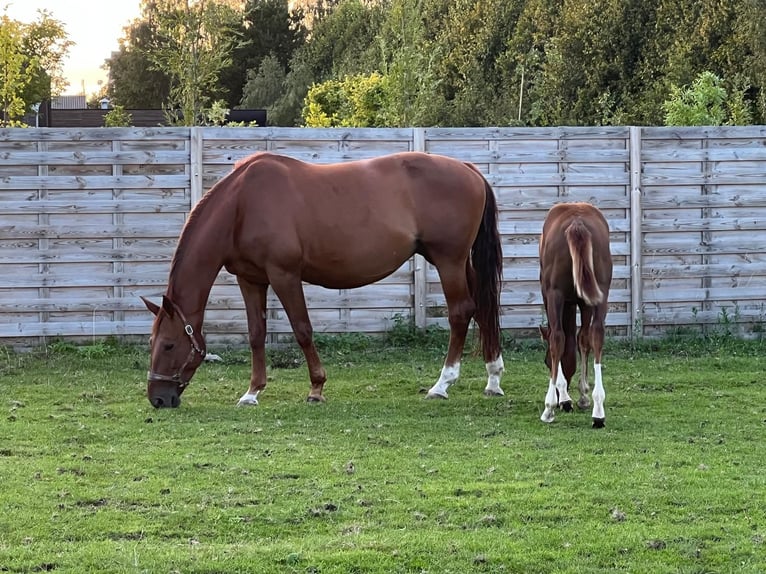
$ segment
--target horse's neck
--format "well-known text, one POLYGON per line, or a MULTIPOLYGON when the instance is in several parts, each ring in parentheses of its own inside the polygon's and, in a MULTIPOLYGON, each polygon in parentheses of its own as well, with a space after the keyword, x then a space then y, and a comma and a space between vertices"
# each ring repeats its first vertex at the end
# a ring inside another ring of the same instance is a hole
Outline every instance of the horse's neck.
POLYGON ((201 325, 209 294, 227 255, 230 246, 225 243, 228 234, 220 232, 224 224, 217 221, 197 221, 193 233, 183 233, 176 250, 184 254, 173 264, 168 283, 168 295, 186 314, 191 324, 201 325))

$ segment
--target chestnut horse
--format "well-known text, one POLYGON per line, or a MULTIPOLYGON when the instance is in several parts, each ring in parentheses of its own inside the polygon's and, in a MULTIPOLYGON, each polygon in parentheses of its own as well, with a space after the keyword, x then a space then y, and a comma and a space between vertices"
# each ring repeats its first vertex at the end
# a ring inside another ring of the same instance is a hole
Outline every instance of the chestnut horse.
POLYGON ((447 398, 448 387, 457 380, 469 322, 476 317, 488 378, 485 395, 504 395, 499 383, 504 369, 499 329, 499 294, 502 269, 502 251, 498 232, 496 199, 490 185, 474 166, 443 156, 406 152, 371 159, 327 165, 312 164, 270 153, 257 153, 237 163, 232 171, 211 188, 193 208, 182 231, 170 267, 166 293, 160 306, 142 297, 148 309, 155 315, 150 341, 151 353, 147 397, 154 407, 178 407, 182 393, 205 356, 206 348, 202 332, 203 317, 210 290, 221 268, 236 276, 245 304, 252 357, 252 374, 247 392, 239 400, 239 405, 258 405, 258 395, 267 385, 265 348, 267 287, 271 286, 284 307, 296 339, 306 358, 310 381, 309 401, 324 401, 323 387, 327 377, 313 341, 313 332, 302 288, 302 281, 332 289, 348 289, 370 284, 391 274, 417 252, 438 269, 448 309, 450 332, 448 350, 440 376, 428 393, 428 398, 447 398))
POLYGON ((605 320, 608 308, 608 297, 612 276, 612 264, 608 223, 599 209, 589 203, 559 203, 551 208, 546 217, 539 245, 541 289, 548 325, 540 328, 543 339, 547 342, 546 363, 550 370, 549 384, 541 420, 545 422, 553 422, 555 408, 559 406, 566 411, 572 411, 572 401, 568 393, 568 386, 576 369, 576 349, 580 354, 579 407, 585 409, 589 407, 588 363, 590 351, 594 356, 594 379, 592 420, 594 429, 605 425, 604 401, 605 397, 601 368, 605 320), (577 334, 576 315, 579 306, 581 327, 577 334))

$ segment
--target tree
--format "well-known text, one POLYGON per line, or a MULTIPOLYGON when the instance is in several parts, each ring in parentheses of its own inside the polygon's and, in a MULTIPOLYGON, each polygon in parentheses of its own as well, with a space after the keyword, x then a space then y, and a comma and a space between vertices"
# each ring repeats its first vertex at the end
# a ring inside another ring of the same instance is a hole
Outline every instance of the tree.
POLYGON ((15 125, 24 112, 24 101, 20 94, 31 80, 31 75, 24 70, 30 66, 36 66, 36 62, 29 62, 21 51, 22 35, 22 29, 19 21, 11 20, 5 13, 2 17, 0 28, 0 86, 0 103, 2 107, 2 117, 0 121, 0 126, 15 125))
POLYGON ((259 70, 267 57, 273 56, 283 70, 287 67, 291 57, 297 48, 305 43, 308 32, 303 23, 303 12, 299 9, 290 11, 288 0, 248 0, 241 21, 237 26, 238 41, 231 51, 231 64, 221 72, 221 87, 226 93, 226 99, 232 107, 239 105, 243 98, 244 78, 251 79, 259 70))
POLYGON ((160 109, 169 99, 171 79, 167 73, 153 64, 150 55, 159 42, 156 20, 153 15, 144 11, 144 18, 137 19, 124 29, 125 36, 120 39, 118 51, 113 53, 104 63, 109 72, 109 78, 107 86, 107 95, 115 105, 121 105, 127 109, 160 109))
POLYGON ((1 120, 3 125, 17 125, 21 117, 30 109, 32 104, 48 99, 62 87, 64 82, 61 70, 61 64, 71 44, 60 22, 52 18, 47 11, 39 11, 39 21, 30 24, 26 24, 8 17, 6 12, 2 14, 0 29, 0 103, 2 107, 2 116, 1 120))
POLYGON ((241 107, 249 109, 267 109, 267 122, 272 125, 279 125, 283 118, 279 117, 279 111, 275 106, 283 94, 286 77, 286 72, 275 55, 271 54, 262 60, 258 70, 248 70, 246 83, 243 89, 243 94, 241 102, 241 107))
POLYGON ((23 45, 23 52, 29 59, 35 59, 37 63, 36 70, 24 94, 24 98, 27 104, 40 102, 62 93, 69 83, 63 72, 63 63, 69 50, 74 43, 68 36, 62 22, 53 18, 50 12, 43 10, 38 12, 38 20, 25 26, 23 45))
POLYGON ((178 120, 184 125, 196 125, 204 120, 204 110, 215 94, 219 84, 219 77, 222 70, 231 63, 229 54, 236 38, 234 29, 237 13, 226 4, 200 0, 194 3, 190 0, 154 0, 146 4, 156 9, 158 43, 148 54, 156 69, 167 73, 172 80, 169 105, 173 109, 179 109, 181 116, 178 120))
MULTIPOLYGON (((339 79, 345 76, 376 71, 373 62, 377 61, 375 38, 384 12, 384 4, 379 2, 367 3, 362 0, 344 0, 319 19, 314 21, 309 40, 297 49, 290 61, 282 97, 274 105, 274 110, 282 119, 279 125, 297 125, 300 121, 305 98, 311 85, 330 79, 339 79)), ((321 6, 330 6, 333 2, 322 2, 321 6)))

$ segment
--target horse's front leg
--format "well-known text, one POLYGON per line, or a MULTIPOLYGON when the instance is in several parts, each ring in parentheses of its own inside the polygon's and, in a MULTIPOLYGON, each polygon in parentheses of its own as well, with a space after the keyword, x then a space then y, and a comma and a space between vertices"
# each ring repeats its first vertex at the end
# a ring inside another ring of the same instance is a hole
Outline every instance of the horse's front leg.
POLYGON ((297 342, 301 348, 306 360, 311 384, 311 388, 307 398, 307 402, 324 402, 323 387, 326 381, 326 372, 321 362, 313 340, 313 330, 308 313, 301 281, 299 276, 281 271, 270 273, 269 277, 275 293, 283 304, 297 342))
POLYGON ((253 406, 258 404, 258 395, 265 387, 267 383, 266 370, 265 343, 266 333, 266 305, 268 285, 250 283, 246 280, 238 277, 239 286, 245 303, 248 325, 249 342, 251 349, 252 370, 250 384, 248 390, 238 401, 238 406, 253 406))

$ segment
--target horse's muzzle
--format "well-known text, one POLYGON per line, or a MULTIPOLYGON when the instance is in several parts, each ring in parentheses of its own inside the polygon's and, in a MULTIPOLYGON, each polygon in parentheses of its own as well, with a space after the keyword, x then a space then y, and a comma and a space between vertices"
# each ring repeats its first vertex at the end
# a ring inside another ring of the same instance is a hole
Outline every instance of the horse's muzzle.
POLYGON ((181 392, 176 384, 152 381, 148 383, 147 392, 147 398, 154 408, 176 408, 180 406, 181 402, 181 392))
POLYGON ((151 404, 156 408, 164 408, 168 407, 172 408, 176 408, 180 405, 181 401, 180 397, 176 394, 166 396, 158 396, 149 397, 151 404))

